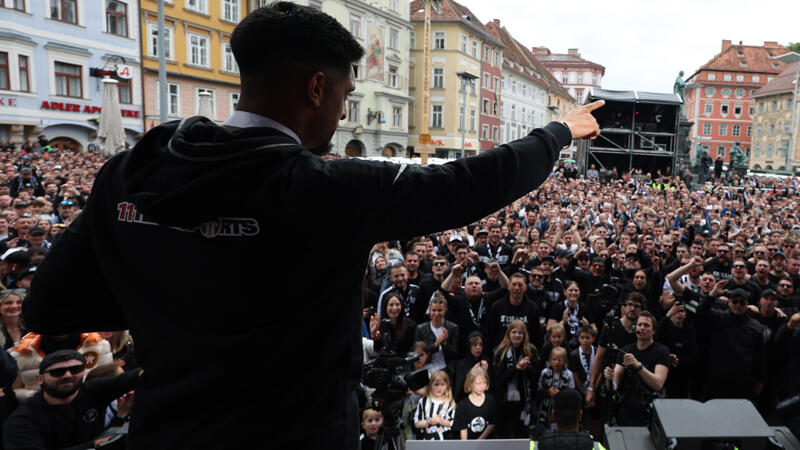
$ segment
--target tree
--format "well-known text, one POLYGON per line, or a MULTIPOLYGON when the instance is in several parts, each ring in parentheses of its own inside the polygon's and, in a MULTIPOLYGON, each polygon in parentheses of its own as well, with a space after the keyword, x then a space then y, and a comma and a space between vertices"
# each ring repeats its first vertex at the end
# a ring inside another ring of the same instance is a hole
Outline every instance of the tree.
POLYGON ((800 42, 795 42, 797 43, 788 43, 790 44, 786 47, 790 50, 794 52, 800 53, 800 42))

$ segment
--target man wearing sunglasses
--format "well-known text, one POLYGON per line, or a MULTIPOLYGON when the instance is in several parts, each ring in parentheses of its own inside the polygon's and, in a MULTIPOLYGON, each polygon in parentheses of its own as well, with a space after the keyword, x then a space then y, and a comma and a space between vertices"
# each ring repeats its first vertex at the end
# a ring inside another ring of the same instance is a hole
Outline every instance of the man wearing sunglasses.
POLYGON ((747 266, 744 259, 738 258, 733 260, 732 269, 732 274, 733 276, 728 285, 729 289, 742 289, 748 292, 750 301, 753 305, 761 295, 761 289, 757 283, 748 279, 747 274, 747 266))
POLYGON ((698 326, 715 332, 706 334, 708 349, 706 361, 707 376, 705 394, 705 399, 728 398, 744 398, 753 400, 762 391, 765 378, 765 345, 769 334, 766 328, 748 315, 748 292, 742 289, 726 290, 729 280, 720 280, 708 295, 704 297, 697 309, 698 326), (728 299, 729 310, 711 308, 714 301, 723 295, 728 299))
POLYGON ((709 261, 704 264, 704 270, 712 273, 718 281, 720 279, 725 279, 729 280, 733 278, 731 271, 732 267, 730 246, 725 243, 720 243, 716 249, 716 255, 709 261))
POLYGON ((118 417, 128 416, 133 400, 133 391, 140 371, 134 370, 115 377, 100 378, 84 383, 86 361, 82 354, 73 350, 60 350, 49 354, 41 361, 37 378, 42 390, 17 408, 4 424, 4 448, 91 448, 109 439, 100 436, 105 430, 105 409, 113 400, 118 399, 118 417))
POLYGON ((790 316, 800 311, 800 296, 796 295, 794 286, 795 286, 794 280, 790 277, 784 277, 779 280, 776 286, 777 298, 778 303, 777 307, 788 316, 790 316))

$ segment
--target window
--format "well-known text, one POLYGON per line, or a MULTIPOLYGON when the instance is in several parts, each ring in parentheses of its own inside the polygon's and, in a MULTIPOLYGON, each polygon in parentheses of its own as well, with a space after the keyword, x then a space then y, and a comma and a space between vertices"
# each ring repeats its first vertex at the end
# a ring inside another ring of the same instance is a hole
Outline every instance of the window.
POLYGON ((511 91, 516 94, 517 90, 516 80, 512 78, 511 81, 511 91))
POLYGON ((577 84, 583 84, 583 76, 582 74, 578 74, 577 77, 577 84))
MULTIPOLYGON (((180 116, 180 92, 179 85, 174 83, 167 83, 167 115, 173 117, 180 116)), ((160 93, 160 89, 156 89, 156 111, 159 111, 160 105, 160 101, 159 97, 160 93)))
POLYGON ((712 87, 706 87, 705 89, 705 93, 706 97, 712 97, 715 95, 716 91, 716 89, 712 87))
POLYGON ((127 5, 121 2, 112 0, 107 2, 106 11, 106 24, 107 32, 122 36, 128 36, 127 25, 127 5))
POLYGON ((566 74, 565 73, 562 77, 562 83, 566 84, 567 82, 568 84, 568 75, 566 74))
POLYGON ((236 92, 232 92, 231 94, 230 92, 230 110, 232 114, 236 109, 237 108, 240 96, 240 93, 236 92))
POLYGON ((59 62, 55 62, 55 75, 56 95, 70 97, 74 97, 78 98, 82 97, 82 70, 81 66, 59 62))
POLYGON ((231 22, 238 22, 240 18, 239 0, 221 0, 222 14, 222 19, 231 22))
POLYGON ((727 136, 728 130, 728 124, 726 124, 722 123, 724 124, 719 124, 719 135, 722 136, 727 136))
POLYGON ((725 116, 728 114, 729 110, 729 105, 725 104, 721 105, 721 115, 725 116))
MULTIPOLYGON (((445 32, 443 31, 438 31, 434 32, 434 49, 445 49, 445 32)), ((464 52, 466 52, 466 49, 464 49, 464 52)))
POLYGON ((744 80, 744 75, 740 75, 742 74, 736 76, 736 81, 739 82, 743 82, 744 80))
POLYGON ((731 94, 731 88, 722 88, 721 91, 721 95, 726 98, 730 96, 731 94))
POLYGON ((488 73, 484 72, 482 82, 482 88, 490 89, 490 85, 491 81, 490 75, 488 73))
POLYGON ((747 137, 751 137, 752 135, 752 125, 748 125, 746 129, 746 135, 747 137))
POLYGON ((471 53, 472 57, 477 58, 478 56, 478 42, 474 40, 472 42, 472 48, 471 53))
POLYGON ((743 106, 741 105, 735 105, 734 108, 734 115, 738 116, 737 117, 741 115, 743 111, 743 106))
POLYGON ((411 31, 409 36, 410 40, 410 49, 415 49, 416 47, 416 35, 415 31, 411 31))
POLYGON ((203 13, 207 13, 208 9, 208 5, 207 0, 186 0, 186 8, 192 10, 203 13))
POLYGON ((767 147, 767 157, 773 157, 774 149, 773 145, 771 142, 767 147))
POLYGON ((788 99, 786 99, 786 109, 792 110, 792 99, 790 98, 788 99))
POLYGON ((703 135, 710 135, 712 126, 711 123, 704 123, 703 126, 703 135))
MULTIPOLYGON (((158 57, 158 25, 153 23, 148 23, 147 28, 148 26, 149 46, 148 44, 149 56, 158 57)), ((164 26, 164 33, 165 58, 171 61, 173 53, 173 28, 164 26)))
POLYGON ((497 126, 493 126, 492 129, 492 137, 495 142, 499 141, 499 129, 497 126))
POLYGON ((759 137, 762 135, 762 126, 757 126, 756 129, 756 136, 759 137))
POLYGON ((775 124, 770 124, 769 135, 774 135, 775 133, 775 124))
POLYGON ((717 156, 721 158, 723 158, 725 157, 726 149, 725 145, 718 145, 717 150, 717 156))
POLYGON ((492 56, 491 48, 487 46, 484 46, 483 59, 483 60, 487 62, 491 62, 491 54, 492 56))
POLYGON ((403 109, 402 107, 394 106, 392 110, 392 126, 395 127, 402 127, 403 118, 403 109))
POLYGON ((360 102, 356 100, 350 100, 348 106, 348 122, 355 123, 359 123, 360 107, 360 102))
POLYGON ((772 101, 770 104, 770 111, 773 112, 777 111, 778 107, 778 105, 777 101, 772 101))
POLYGON ((350 31, 353 36, 357 38, 361 38, 361 17, 355 14, 351 14, 350 19, 350 31))
POLYGON ((398 11, 399 9, 399 0, 390 0, 389 3, 389 8, 393 11, 398 11))
POLYGON ((752 105, 751 105, 748 107, 749 115, 752 119, 752 115, 753 116, 755 111, 755 107, 752 105))
POLYGON ((196 88, 195 107, 195 114, 199 114, 200 110, 200 93, 206 93, 210 94, 210 100, 211 106, 210 108, 212 112, 212 117, 207 117, 213 120, 216 116, 216 111, 215 92, 213 89, 201 88, 196 88))
POLYGON ((732 126, 731 135, 736 137, 740 136, 741 132, 741 126, 739 125, 734 125, 732 126))
POLYGON ((713 103, 708 102, 710 103, 704 103, 705 113, 706 114, 712 114, 713 112, 713 103))
POLYGON ((390 28, 389 37, 389 48, 396 49, 400 48, 399 47, 399 33, 398 29, 390 28))
POLYGON ((494 56, 494 65, 500 65, 501 61, 501 55, 500 51, 495 51, 494 56))
POLYGON ((188 45, 189 43, 189 63, 193 65, 208 67, 209 63, 209 48, 208 44, 209 38, 204 36, 189 34, 188 45))
POLYGON ((0 6, 4 6, 4 7, 21 11, 25 12, 25 0, 5 0, 4 4, 0 1, 0 6))
POLYGON ((760 82, 760 76, 758 75, 752 75, 752 81, 756 83, 760 82))
POLYGON ((713 73, 709 73, 707 76, 707 79, 711 81, 715 80, 716 76, 717 75, 713 73))
POLYGON ((395 88, 399 88, 398 77, 398 68, 395 66, 389 66, 388 77, 388 83, 389 87, 395 88))
POLYGON ((467 53, 467 49, 468 41, 467 35, 462 34, 461 37, 461 50, 463 53, 467 53))
POLYGON ((132 104, 132 84, 131 79, 123 79, 118 81, 117 85, 118 89, 119 102, 122 104, 132 104))
POLYGON ((756 144, 755 147, 755 156, 760 156, 761 153, 761 149, 760 144, 756 144))
POLYGON ((228 72, 235 73, 239 73, 239 69, 234 57, 231 46, 229 42, 225 42, 223 45, 223 71, 228 72))
POLYGON ((764 111, 765 105, 764 107, 764 102, 760 102, 759 101, 758 106, 759 113, 763 113, 764 111))
POLYGON ((490 113, 489 108, 490 103, 489 100, 484 98, 482 102, 482 113, 484 114, 488 114, 490 113))
MULTIPOLYGON (((19 84, 19 90, 23 92, 30 92, 30 82, 29 61, 29 57, 25 55, 18 55, 19 84)), ((0 79, 2 76, 0 73, 0 79)))
POLYGON ((50 13, 50 18, 53 19, 69 23, 78 24, 77 15, 77 0, 51 0, 50 5, 51 10, 50 13))
POLYGON ((731 81, 732 77, 731 78, 731 74, 724 74, 723 78, 725 82, 726 81, 731 81))
POLYGON ((579 106, 582 102, 582 91, 581 93, 580 91, 576 93, 576 102, 579 106))
POLYGON ((7 52, 0 52, 0 89, 5 90, 10 90, 10 80, 9 61, 9 57, 7 52))
POLYGON ((431 124, 431 128, 443 128, 443 105, 432 105, 431 124))
POLYGON ((489 137, 489 126, 484 124, 483 126, 482 124, 481 139, 483 140, 487 140, 489 137))
POLYGON ((476 111, 475 109, 471 109, 470 114, 470 131, 475 131, 476 129, 476 111))
MULTIPOLYGON (((316 9, 321 10, 322 10, 322 0, 309 0, 309 6, 316 9)), ((238 104, 238 99, 237 102, 238 104)))
POLYGON ((432 88, 437 89, 444 89, 444 68, 433 68, 433 84, 432 88))
POLYGON ((745 90, 742 88, 736 88, 734 92, 736 97, 739 98, 740 98, 744 97, 745 93, 745 90))

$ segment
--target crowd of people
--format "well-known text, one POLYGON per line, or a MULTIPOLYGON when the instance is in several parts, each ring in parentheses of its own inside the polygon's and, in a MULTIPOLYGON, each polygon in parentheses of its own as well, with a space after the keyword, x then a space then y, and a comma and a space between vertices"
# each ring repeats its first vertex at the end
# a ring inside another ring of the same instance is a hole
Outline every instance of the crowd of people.
POLYGON ((125 332, 88 331, 84 333, 46 336, 27 331, 22 312, 22 304, 38 267, 60 235, 80 213, 91 191, 96 173, 108 158, 96 152, 78 154, 51 148, 43 135, 35 142, 18 148, 4 141, 0 142, 0 300, 0 342, 5 350, 0 361, 0 411, 2 448, 90 448, 112 439, 112 435, 102 436, 108 428, 125 425, 133 400, 133 387, 138 373, 131 337, 125 332))
MULTIPOLYGON (((743 398, 751 400, 767 420, 784 422, 798 434, 798 418, 776 415, 776 402, 800 393, 800 297, 796 293, 800 277, 800 223, 797 179, 756 177, 691 186, 683 173, 674 178, 654 177, 642 171, 590 170, 585 178, 562 164, 539 189, 492 215, 464 227, 402 241, 376 243, 371 253, 364 283, 364 333, 365 361, 383 352, 420 354, 413 368, 429 373, 429 385, 408 393, 402 415, 401 439, 547 438, 557 427, 553 410, 557 393, 574 389, 583 397, 583 427, 602 440, 601 424, 644 425, 652 398, 743 398)), ((90 332, 59 336, 43 336, 27 332, 20 308, 39 263, 85 205, 96 173, 107 159, 95 152, 76 154, 51 149, 45 145, 0 151, 0 284, 0 341, 6 351, 0 368, 4 395, 0 397, 4 447, 98 444, 106 428, 123 423, 132 403, 136 369, 131 337, 125 332, 90 332), (58 429, 59 420, 98 409, 98 401, 105 408, 90 425, 77 429, 58 429), (68 416, 55 405, 75 404, 68 416)), ((370 403, 372 387, 365 387, 362 418, 363 448, 372 448, 383 421, 382 411, 370 403)))
MULTIPOLYGON (((579 175, 568 165, 560 164, 540 188, 494 214, 462 227, 402 241, 377 243, 372 250, 365 282, 363 337, 366 360, 388 351, 401 355, 411 352, 421 355, 412 368, 429 372, 430 385, 407 394, 401 439, 540 438, 555 430, 551 407, 558 392, 574 388, 584 397, 583 427, 601 440, 603 423, 643 427, 649 418, 651 401, 656 398, 723 399, 750 399, 769 423, 787 424, 799 437, 798 418, 776 413, 776 402, 800 393, 800 215, 796 177, 716 177, 703 185, 687 183, 691 176, 682 168, 672 179, 640 170, 621 174, 616 168, 579 175)), ((365 386, 364 418, 380 418, 382 413, 371 404, 372 386, 365 386)), ((378 428, 363 428, 366 449, 378 428)))

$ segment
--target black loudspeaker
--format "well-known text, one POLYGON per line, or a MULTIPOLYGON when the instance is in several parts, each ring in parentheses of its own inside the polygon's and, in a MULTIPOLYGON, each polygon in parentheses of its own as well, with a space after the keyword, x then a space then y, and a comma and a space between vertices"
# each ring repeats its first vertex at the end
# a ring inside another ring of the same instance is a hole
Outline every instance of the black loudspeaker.
POLYGON ((656 399, 653 403, 653 413, 648 427, 606 427, 606 433, 610 449, 665 450, 715 450, 720 449, 757 450, 790 449, 800 450, 800 443, 786 427, 769 427, 750 401, 733 399, 729 400, 711 400, 705 403, 683 399, 656 399))

